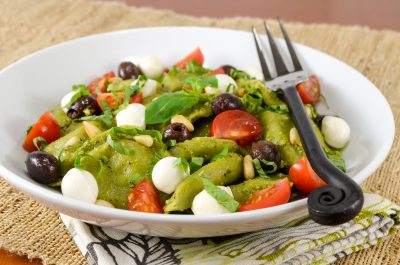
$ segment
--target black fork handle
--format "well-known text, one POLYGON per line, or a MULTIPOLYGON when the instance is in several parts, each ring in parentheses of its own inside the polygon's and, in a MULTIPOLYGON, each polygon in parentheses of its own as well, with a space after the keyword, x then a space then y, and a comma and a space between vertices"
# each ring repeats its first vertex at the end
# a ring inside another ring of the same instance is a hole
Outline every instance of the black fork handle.
POLYGON ((281 91, 290 111, 291 116, 300 136, 302 145, 305 151, 307 157, 313 169, 328 185, 315 190, 308 195, 308 209, 310 216, 315 222, 326 225, 336 225, 344 223, 355 217, 361 210, 364 202, 364 198, 362 190, 359 185, 344 173, 334 166, 329 160, 322 149, 314 132, 309 119, 304 109, 303 104, 297 92, 296 87, 292 86, 281 91))

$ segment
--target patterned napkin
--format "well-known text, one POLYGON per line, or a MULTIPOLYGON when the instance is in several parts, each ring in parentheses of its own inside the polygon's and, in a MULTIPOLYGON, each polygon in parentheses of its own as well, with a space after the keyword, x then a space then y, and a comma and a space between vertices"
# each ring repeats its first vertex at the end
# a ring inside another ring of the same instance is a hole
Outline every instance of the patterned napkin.
POLYGON ((90 264, 102 265, 149 264, 270 264, 329 264, 347 255, 374 245, 387 235, 400 227, 400 207, 378 195, 365 193, 365 203, 362 212, 350 222, 337 226, 326 226, 320 225, 307 218, 295 224, 291 223, 280 227, 239 235, 223 237, 200 239, 171 239, 131 234, 114 229, 89 225, 65 215, 61 215, 62 220, 72 235, 75 242, 90 264))

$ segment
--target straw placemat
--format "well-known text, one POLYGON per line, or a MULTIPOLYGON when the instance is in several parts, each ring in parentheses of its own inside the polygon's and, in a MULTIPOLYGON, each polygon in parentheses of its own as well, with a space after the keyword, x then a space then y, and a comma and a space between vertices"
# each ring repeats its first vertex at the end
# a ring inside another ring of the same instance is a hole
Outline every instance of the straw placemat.
MULTIPOLYGON (((53 0, 16 0, 12 1, 0 0, 0 68, 6 66, 17 59, 34 51, 63 41, 90 34, 126 28, 169 25, 195 25, 234 28, 248 30, 251 25, 260 25, 260 19, 248 18, 231 18, 223 19, 197 18, 178 14, 168 11, 143 8, 135 8, 108 2, 89 2, 82 0, 57 1, 53 0)), ((360 27, 349 27, 334 25, 287 23, 292 40, 311 46, 328 53, 346 62, 356 68, 376 84, 389 101, 395 116, 397 128, 400 124, 400 63, 398 55, 400 51, 400 33, 391 31, 376 31, 360 27)), ((57 213, 36 202, 8 185, 4 181, 0 181, 0 248, 26 255, 31 258, 39 257, 47 264, 85 264, 85 260, 72 241, 57 213)), ((391 153, 386 161, 375 174, 370 177, 363 187, 367 190, 378 193, 400 204, 400 144, 399 137, 396 137, 391 153)), ((360 252, 343 260, 338 264, 400 264, 400 234, 398 233, 369 250, 360 252)), ((271 23, 274 33, 278 32, 275 24, 271 23)))

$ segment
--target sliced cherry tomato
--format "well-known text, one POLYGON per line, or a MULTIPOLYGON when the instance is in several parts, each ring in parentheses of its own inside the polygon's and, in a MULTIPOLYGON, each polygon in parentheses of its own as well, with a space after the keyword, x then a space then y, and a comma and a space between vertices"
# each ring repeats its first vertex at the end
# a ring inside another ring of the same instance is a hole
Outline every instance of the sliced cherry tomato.
POLYGON ((175 64, 175 67, 184 69, 188 63, 192 61, 195 61, 201 65, 204 63, 204 56, 200 48, 198 46, 196 49, 191 52, 182 59, 175 64))
POLYGON ((230 139, 235 141, 239 144, 243 146, 248 144, 257 139, 261 135, 262 131, 262 126, 260 122, 252 115, 244 111, 240 110, 229 110, 221 113, 216 116, 212 123, 211 128, 211 136, 218 138, 230 139))
POLYGON ((222 66, 220 67, 215 69, 210 73, 213 75, 221 74, 225 74, 225 71, 223 67, 222 66))
POLYGON ((56 120, 51 112, 45 112, 34 125, 27 134, 23 145, 24 149, 30 152, 37 150, 34 144, 34 138, 41 137, 45 139, 48 144, 56 140, 60 137, 60 127, 56 120))
POLYGON ((143 93, 139 92, 139 93, 134 94, 136 95, 131 96, 130 101, 130 103, 142 103, 143 101, 143 93))
POLYGON ((321 96, 320 85, 319 81, 316 75, 311 75, 308 80, 297 85, 297 90, 304 104, 312 104, 318 102, 321 96))
POLYGON ((315 189, 319 188, 326 185, 326 184, 315 172, 312 168, 309 162, 305 157, 299 160, 289 168, 289 175, 291 180, 297 189, 305 193, 309 193, 315 189))
POLYGON ((159 213, 163 213, 163 209, 160 202, 159 196, 153 184, 148 180, 144 180, 134 187, 128 197, 128 210, 146 212, 159 213))
POLYGON ((100 93, 105 93, 107 88, 108 84, 112 82, 116 77, 115 73, 112 71, 106 73, 101 77, 97 78, 93 80, 88 84, 88 88, 89 92, 93 95, 97 95, 100 93))
POLYGON ((117 95, 117 97, 112 93, 102 93, 97 96, 97 101, 100 107, 101 106, 102 106, 101 102, 105 101, 108 105, 109 107, 113 109, 123 103, 124 99, 124 95, 122 94, 117 95))
POLYGON ((246 211, 253 210, 270 207, 278 205, 287 203, 289 201, 291 193, 291 187, 289 182, 287 178, 284 179, 275 184, 273 187, 267 188, 256 192, 249 198, 247 202, 239 207, 238 211, 246 211))

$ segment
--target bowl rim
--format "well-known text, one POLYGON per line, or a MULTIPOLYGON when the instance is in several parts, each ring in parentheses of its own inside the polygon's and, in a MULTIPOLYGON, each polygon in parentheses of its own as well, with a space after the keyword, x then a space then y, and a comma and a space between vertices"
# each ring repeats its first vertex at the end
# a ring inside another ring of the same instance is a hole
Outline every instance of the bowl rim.
MULTIPOLYGON (((123 220, 129 220, 153 222, 180 223, 201 223, 205 224, 210 223, 226 223, 228 217, 230 222, 236 222, 244 219, 255 219, 286 212, 291 209, 302 208, 307 206, 307 198, 302 199, 281 205, 252 211, 210 215, 202 216, 175 214, 161 214, 131 211, 123 209, 110 208, 84 202, 71 198, 62 196, 62 194, 53 192, 18 175, 0 164, 0 176, 19 190, 32 196, 47 205, 53 208, 61 207, 103 218, 104 217, 123 220)), ((371 162, 352 178, 359 184, 372 174, 383 162, 388 155, 394 140, 395 132, 395 126, 394 117, 389 104, 384 96, 381 92, 369 79, 352 67, 344 62, 326 53, 302 44, 294 43, 294 45, 304 49, 308 49, 337 63, 348 70, 352 74, 357 75, 369 83, 383 100, 382 103, 383 110, 388 113, 390 120, 387 121, 391 130, 390 135, 384 142, 371 162)), ((137 32, 146 31, 173 30, 219 31, 237 33, 250 33, 245 31, 232 29, 209 27, 187 26, 166 26, 164 27, 146 27, 120 30, 88 35, 62 42, 34 52, 17 60, 0 70, 0 75, 5 73, 16 65, 54 49, 62 48, 83 41, 88 41, 113 35, 133 34, 137 32)))

